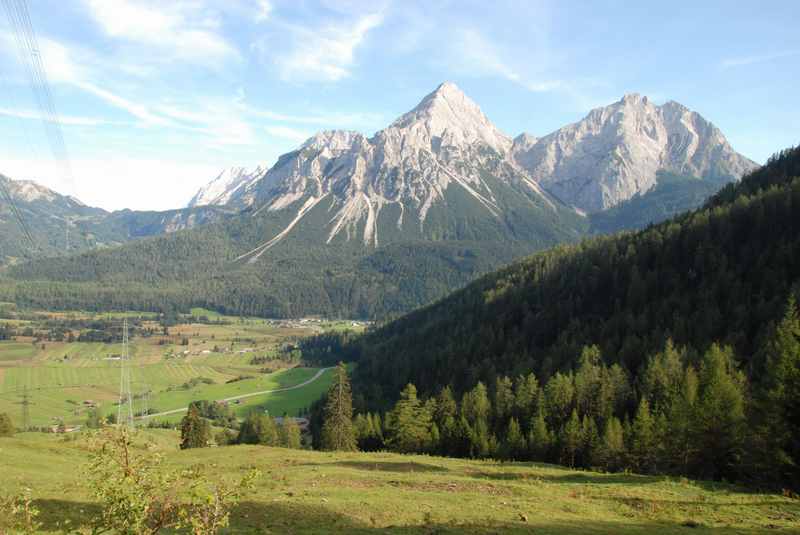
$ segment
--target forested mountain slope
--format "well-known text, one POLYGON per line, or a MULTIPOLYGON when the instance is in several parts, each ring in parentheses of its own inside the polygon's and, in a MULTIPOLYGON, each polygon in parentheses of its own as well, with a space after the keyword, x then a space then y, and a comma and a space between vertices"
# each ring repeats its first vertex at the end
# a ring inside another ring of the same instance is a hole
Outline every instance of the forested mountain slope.
POLYGON ((597 344, 606 363, 618 363, 635 375, 648 356, 662 350, 668 338, 697 356, 715 342, 731 345, 746 371, 756 378, 764 362, 763 339, 783 312, 790 293, 800 293, 800 151, 792 148, 771 159, 768 165, 718 193, 705 207, 638 232, 598 238, 545 251, 481 279, 441 301, 379 328, 347 348, 359 362, 353 384, 375 408, 394 398, 408 381, 428 396, 449 383, 459 392, 472 387, 479 379, 491 383, 497 374, 512 376, 533 371, 543 380, 559 370, 572 368, 586 345, 597 344))
POLYGON ((27 180, 13 180, 0 174, 0 266, 27 261, 32 259, 75 254, 95 249, 116 246, 138 238, 165 234, 219 220, 232 215, 232 210, 216 206, 205 206, 157 212, 124 210, 109 212, 102 209, 88 206, 73 197, 60 194, 35 182, 27 180), (27 237, 25 229, 29 231, 33 244, 27 237))

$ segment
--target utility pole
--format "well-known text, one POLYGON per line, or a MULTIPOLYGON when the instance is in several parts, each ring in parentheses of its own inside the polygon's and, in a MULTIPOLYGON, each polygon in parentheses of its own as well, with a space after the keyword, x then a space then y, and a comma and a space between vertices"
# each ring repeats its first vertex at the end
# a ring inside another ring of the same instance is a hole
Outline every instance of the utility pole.
POLYGON ((120 359, 121 376, 120 379, 120 390, 117 421, 119 425, 130 427, 134 427, 133 402, 131 388, 131 373, 129 359, 129 342, 127 318, 123 319, 123 347, 120 359))
POLYGON ((28 432, 30 429, 30 415, 29 406, 30 404, 28 392, 28 387, 26 384, 23 391, 23 399, 21 403, 22 407, 22 417, 23 431, 28 432))

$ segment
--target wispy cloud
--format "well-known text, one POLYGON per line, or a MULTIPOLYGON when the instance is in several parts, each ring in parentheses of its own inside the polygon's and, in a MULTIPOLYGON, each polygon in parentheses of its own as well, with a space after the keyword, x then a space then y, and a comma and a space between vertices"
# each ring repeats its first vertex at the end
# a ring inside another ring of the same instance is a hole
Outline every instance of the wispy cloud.
POLYGON ((277 37, 270 41, 263 39, 255 44, 255 48, 270 58, 277 68, 280 78, 285 81, 325 81, 334 82, 350 76, 356 61, 356 51, 364 42, 369 32, 383 23, 384 15, 380 12, 358 16, 353 21, 349 19, 343 22, 327 22, 312 26, 289 24, 282 24, 287 35, 281 35, 280 40, 289 39, 289 49, 280 46, 277 37))
POLYGON ((499 46, 493 42, 482 33, 474 28, 462 28, 455 31, 451 43, 453 56, 459 56, 461 60, 458 64, 462 68, 471 70, 473 74, 493 76, 498 76, 534 92, 546 92, 565 88, 565 82, 558 79, 539 79, 525 75, 517 68, 513 66, 510 59, 511 55, 500 50, 499 46))
MULTIPOLYGON (((86 6, 91 16, 108 36, 159 49, 164 57, 178 59, 205 65, 210 63, 239 58, 239 52, 215 30, 220 23, 210 13, 198 8, 198 3, 170 2, 149 3, 126 0, 85 0, 86 6)), ((269 14, 262 4, 260 13, 269 14)))
MULTIPOLYGON (((118 126, 128 124, 120 121, 113 121, 101 118, 63 115, 59 115, 59 119, 62 124, 73 126, 109 126, 113 125, 118 126)), ((31 110, 14 110, 7 108, 0 107, 0 115, 28 120, 42 120, 42 114, 31 110)))
POLYGON ((721 61, 720 66, 723 69, 728 69, 738 67, 746 66, 773 61, 786 58, 800 55, 800 50, 790 50, 770 54, 756 55, 737 57, 728 58, 721 61))

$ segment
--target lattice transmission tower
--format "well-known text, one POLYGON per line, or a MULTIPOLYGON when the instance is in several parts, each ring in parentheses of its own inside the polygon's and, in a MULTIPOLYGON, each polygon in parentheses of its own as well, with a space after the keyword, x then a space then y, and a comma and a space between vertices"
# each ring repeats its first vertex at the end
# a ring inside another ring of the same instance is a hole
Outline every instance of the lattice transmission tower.
POLYGON ((133 398, 131 387, 131 376, 129 346, 129 339, 127 319, 126 317, 123 322, 123 346, 120 361, 121 376, 120 377, 120 389, 117 420, 118 424, 123 426, 134 427, 134 421, 133 398))

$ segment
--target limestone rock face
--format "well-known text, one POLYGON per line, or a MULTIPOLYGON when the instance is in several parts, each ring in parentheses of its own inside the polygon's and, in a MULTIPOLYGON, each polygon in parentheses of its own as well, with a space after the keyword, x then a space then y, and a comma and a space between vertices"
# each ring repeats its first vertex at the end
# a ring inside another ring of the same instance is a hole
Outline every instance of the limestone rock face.
POLYGON ((657 171, 664 171, 703 178, 738 178, 757 167, 756 163, 735 152, 719 130, 700 115, 673 101, 658 106, 639 94, 628 94, 614 104, 593 110, 581 121, 564 127, 532 143, 529 137, 520 136, 515 141, 512 150, 515 160, 528 171, 541 186, 565 202, 588 212, 604 210, 655 186, 657 171))
POLYGON ((379 246, 387 226, 382 214, 393 213, 392 225, 401 231, 414 224, 424 235, 432 208, 452 212, 443 218, 471 216, 505 219, 512 210, 520 218, 517 201, 524 203, 523 212, 531 208, 571 214, 602 211, 654 187, 658 171, 707 178, 735 180, 757 165, 734 151, 720 131, 696 113, 672 101, 660 106, 637 94, 625 95, 620 101, 591 111, 584 119, 540 138, 524 133, 513 139, 501 132, 459 88, 448 81, 423 98, 418 105, 370 138, 354 131, 336 130, 319 132, 294 151, 281 156, 273 168, 250 171, 236 168, 224 172, 197 194, 190 205, 211 204, 250 209, 254 214, 291 210, 291 224, 272 240, 280 241, 324 199, 329 214, 325 232, 328 244, 338 236, 361 240, 364 245, 379 246), (453 197, 470 201, 466 205, 453 197))

